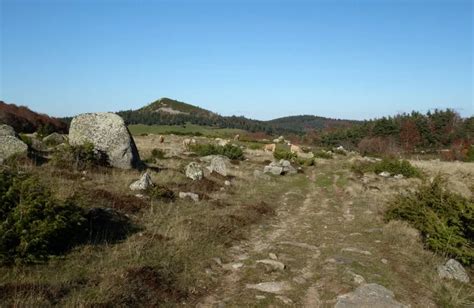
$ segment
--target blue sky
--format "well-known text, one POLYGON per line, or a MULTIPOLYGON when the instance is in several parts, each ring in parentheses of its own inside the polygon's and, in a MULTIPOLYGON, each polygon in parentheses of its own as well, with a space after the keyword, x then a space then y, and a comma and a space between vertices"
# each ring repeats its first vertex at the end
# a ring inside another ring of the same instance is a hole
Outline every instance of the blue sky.
POLYGON ((224 115, 242 115, 259 119, 269 119, 287 115, 310 114, 339 118, 364 119, 414 110, 425 111, 434 108, 454 108, 464 116, 473 115, 473 2, 454 0, 437 1, 409 0, 258 1, 148 1, 90 0, 23 1, 1 0, 1 18, 0 99, 56 116, 63 116, 96 111, 114 111, 138 108, 160 97, 168 97, 198 105, 224 115))

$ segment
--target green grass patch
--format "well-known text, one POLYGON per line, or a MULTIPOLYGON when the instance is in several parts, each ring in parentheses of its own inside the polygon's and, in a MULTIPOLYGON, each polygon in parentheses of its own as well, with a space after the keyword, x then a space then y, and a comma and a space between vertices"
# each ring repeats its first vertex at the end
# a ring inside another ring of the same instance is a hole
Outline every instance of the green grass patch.
POLYGON ((332 154, 322 150, 318 151, 313 152, 314 156, 314 157, 318 158, 327 159, 332 159, 333 157, 333 155, 332 154))
POLYGON ((227 157, 233 160, 244 160, 244 155, 242 150, 240 147, 229 144, 223 146, 212 144, 197 144, 190 146, 191 151, 195 152, 198 156, 218 155, 222 155, 227 157))
POLYGON ((170 134, 178 135, 199 136, 214 137, 229 138, 233 137, 238 134, 242 134, 246 132, 240 129, 220 128, 206 126, 202 126, 193 124, 179 125, 150 125, 136 124, 134 125, 129 125, 128 127, 132 135, 159 134, 163 135, 170 134))

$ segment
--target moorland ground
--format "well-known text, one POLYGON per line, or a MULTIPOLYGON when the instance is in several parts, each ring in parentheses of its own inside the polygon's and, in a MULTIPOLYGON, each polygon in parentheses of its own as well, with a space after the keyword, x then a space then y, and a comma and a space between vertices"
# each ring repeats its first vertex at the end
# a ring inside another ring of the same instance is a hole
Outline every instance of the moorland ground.
MULTIPOLYGON (((62 256, 53 257, 47 263, 27 266, 17 265, 0 267, 1 291, 0 306, 29 306, 51 305, 70 306, 118 305, 141 306, 176 305, 203 306, 282 306, 333 307, 337 296, 351 291, 364 282, 378 283, 393 291, 397 300, 413 307, 425 307, 473 305, 474 286, 440 279, 436 271, 437 265, 444 263, 446 259, 425 249, 418 232, 405 222, 383 220, 387 202, 397 194, 415 189, 423 180, 386 178, 373 174, 355 174, 350 168, 359 155, 337 155, 332 159, 316 159, 314 166, 304 166, 297 175, 270 176, 253 173, 273 160, 272 154, 258 149, 254 144, 245 150, 245 160, 231 163, 228 177, 208 173, 203 180, 193 181, 184 175, 184 166, 200 159, 182 147, 184 136, 166 135, 164 143, 160 143, 157 134, 142 135, 138 130, 135 140, 142 158, 149 158, 157 147, 165 153, 165 159, 148 159, 149 173, 154 183, 177 193, 181 191, 198 193, 201 200, 197 202, 178 198, 171 200, 149 196, 138 196, 127 187, 141 176, 141 171, 99 168, 83 171, 56 168, 50 163, 36 165, 28 162, 16 164, 15 169, 38 175, 43 183, 50 187, 57 198, 64 199, 71 196, 82 196, 84 206, 98 206, 111 207, 127 214, 136 227, 123 241, 82 245, 62 256), (282 289, 276 293, 256 291, 251 285, 275 281, 282 289), (279 269, 257 261, 275 259, 285 266, 279 269)), ((474 165, 470 163, 411 161, 430 178, 440 173, 444 174, 451 189, 469 197, 473 195, 474 165)), ((208 137, 195 137, 198 143, 213 142, 208 137)))

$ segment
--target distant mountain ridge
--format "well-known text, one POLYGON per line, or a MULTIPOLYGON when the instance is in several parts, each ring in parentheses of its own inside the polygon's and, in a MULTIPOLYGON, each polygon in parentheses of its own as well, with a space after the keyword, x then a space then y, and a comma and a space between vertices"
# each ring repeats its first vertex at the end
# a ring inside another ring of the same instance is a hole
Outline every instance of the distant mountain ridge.
POLYGON ((161 125, 182 125, 189 123, 201 125, 214 126, 222 128, 232 128, 243 129, 252 132, 264 132, 268 134, 279 134, 288 133, 301 134, 309 130, 316 130, 334 127, 346 127, 358 122, 356 121, 331 119, 322 117, 308 115, 298 116, 292 116, 266 121, 253 120, 242 116, 223 116, 205 109, 190 104, 167 98, 161 98, 142 108, 135 110, 121 111, 117 113, 129 124, 161 125))

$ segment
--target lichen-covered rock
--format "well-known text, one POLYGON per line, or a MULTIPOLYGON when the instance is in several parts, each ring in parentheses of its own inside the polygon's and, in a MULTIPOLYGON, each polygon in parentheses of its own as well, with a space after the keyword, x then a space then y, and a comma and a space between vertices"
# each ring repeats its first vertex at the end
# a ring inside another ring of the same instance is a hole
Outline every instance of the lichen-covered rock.
POLYGON ((185 172, 186 176, 187 177, 193 180, 201 180, 203 177, 203 172, 201 167, 198 163, 192 162, 186 166, 185 172))
POLYGON ((14 155, 19 154, 26 154, 28 150, 28 147, 23 141, 16 137, 15 132, 11 126, 5 125, 0 125, 0 165, 6 159, 14 155))
POLYGON ((69 133, 69 140, 71 145, 82 145, 86 143, 92 143, 95 149, 105 153, 111 166, 123 169, 137 168, 140 164, 140 158, 134 141, 121 117, 113 113, 89 113, 77 116, 72 120, 69 133))

